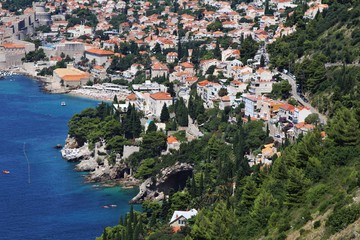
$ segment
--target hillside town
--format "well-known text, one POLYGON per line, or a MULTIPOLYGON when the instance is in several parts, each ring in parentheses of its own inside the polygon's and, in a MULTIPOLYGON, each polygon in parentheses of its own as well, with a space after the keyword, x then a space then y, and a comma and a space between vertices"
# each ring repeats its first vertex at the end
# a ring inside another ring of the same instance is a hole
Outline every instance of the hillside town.
MULTIPOLYGON (((156 1, 70 0, 66 1, 51 0, 43 2, 34 2, 27 9, 19 9, 15 12, 0 7, 0 70, 22 73, 43 79, 47 84, 47 91, 57 93, 68 93, 111 102, 116 97, 119 102, 113 106, 121 112, 125 112, 130 104, 143 113, 146 119, 159 122, 164 105, 169 108, 181 98, 188 107, 192 90, 196 89, 196 96, 200 97, 205 109, 217 108, 221 110, 241 108, 244 113, 244 121, 255 120, 264 121, 270 135, 281 144, 286 140, 291 141, 313 129, 319 120, 308 121, 308 117, 316 114, 307 106, 303 106, 291 97, 291 85, 281 78, 281 73, 270 67, 266 46, 284 36, 290 35, 296 31, 295 25, 291 25, 291 18, 295 17, 296 9, 303 8, 305 19, 313 19, 329 6, 318 0, 307 2, 301 6, 292 0, 269 0, 247 3, 243 1, 190 0, 168 1, 156 1), (281 94, 274 94, 275 88, 281 94)), ((252 164, 262 163, 271 164, 271 157, 278 152, 275 144, 269 144, 258 154, 249 156, 252 164)), ((187 139, 202 137, 201 124, 197 121, 190 121, 186 129, 187 139)), ((168 137, 168 148, 179 148, 179 141, 173 136, 168 137)))

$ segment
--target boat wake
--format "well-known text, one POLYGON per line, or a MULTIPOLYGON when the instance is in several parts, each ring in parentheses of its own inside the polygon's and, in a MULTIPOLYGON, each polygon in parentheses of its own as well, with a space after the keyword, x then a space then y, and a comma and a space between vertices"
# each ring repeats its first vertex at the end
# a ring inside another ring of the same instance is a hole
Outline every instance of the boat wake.
POLYGON ((30 165, 29 160, 26 153, 26 147, 25 149, 26 143, 24 142, 23 150, 25 158, 26 158, 28 166, 28 183, 30 184, 31 183, 30 170, 30 165))

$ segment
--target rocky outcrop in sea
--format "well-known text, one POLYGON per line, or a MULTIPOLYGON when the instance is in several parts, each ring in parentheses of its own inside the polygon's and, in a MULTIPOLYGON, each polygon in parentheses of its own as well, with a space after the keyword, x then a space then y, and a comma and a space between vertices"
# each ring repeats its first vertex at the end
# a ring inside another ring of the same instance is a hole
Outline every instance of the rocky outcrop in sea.
POLYGON ((186 181, 193 173, 193 165, 186 163, 181 163, 177 162, 172 166, 162 169, 161 172, 154 177, 146 179, 139 187, 139 193, 129 202, 134 204, 141 203, 146 200, 162 200, 167 195, 168 195, 171 189, 176 190, 182 189, 185 187, 186 181))
POLYGON ((61 150, 62 156, 65 160, 75 162, 79 162, 75 167, 75 171, 86 171, 90 173, 84 178, 88 182, 98 182, 107 183, 107 185, 115 185, 118 183, 124 186, 136 186, 140 184, 139 180, 131 176, 131 170, 125 162, 121 159, 120 155, 117 156, 114 164, 109 164, 109 157, 105 148, 105 142, 100 142, 96 143, 94 149, 90 149, 88 144, 86 143, 82 146, 78 146, 77 142, 73 137, 68 136, 65 144, 63 149, 61 150))
POLYGON ((129 203, 141 203, 145 200, 162 200, 167 195, 169 195, 170 189, 179 190, 184 188, 187 180, 193 173, 193 164, 176 162, 173 166, 164 168, 154 177, 146 179, 143 183, 132 175, 132 170, 119 154, 117 155, 114 161, 109 162, 109 156, 105 148, 105 142, 100 142, 95 144, 94 149, 90 149, 88 144, 85 143, 83 146, 79 146, 74 138, 68 137, 64 146, 64 147, 61 151, 63 158, 69 161, 79 162, 75 168, 78 171, 86 171, 90 173, 85 178, 87 182, 97 182, 106 183, 107 186, 111 186, 119 184, 126 187, 135 186, 140 185, 138 194, 129 203))

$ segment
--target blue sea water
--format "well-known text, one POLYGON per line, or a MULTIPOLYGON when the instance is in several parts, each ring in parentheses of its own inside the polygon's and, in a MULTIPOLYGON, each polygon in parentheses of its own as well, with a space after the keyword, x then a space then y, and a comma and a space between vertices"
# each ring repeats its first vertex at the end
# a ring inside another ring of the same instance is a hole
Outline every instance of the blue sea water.
POLYGON ((67 135, 67 123, 71 116, 88 107, 95 107, 99 102, 86 99, 62 95, 47 94, 41 91, 39 83, 23 76, 13 76, 0 81, 0 239, 24 239, 28 240, 65 239, 94 239, 102 233, 104 227, 117 224, 119 217, 129 210, 128 202, 136 193, 137 189, 104 188, 104 189, 95 188, 90 184, 84 183, 84 173, 74 172, 74 164, 67 162, 61 158, 60 152, 53 147, 59 143, 63 144, 67 135), (116 204, 118 208, 102 208, 103 205, 116 204), (11 174, 3 174, 1 170, 9 170, 11 174), (62 101, 66 101, 66 106, 59 106, 62 101), (24 153, 24 148, 30 167, 29 172, 27 160, 24 153))

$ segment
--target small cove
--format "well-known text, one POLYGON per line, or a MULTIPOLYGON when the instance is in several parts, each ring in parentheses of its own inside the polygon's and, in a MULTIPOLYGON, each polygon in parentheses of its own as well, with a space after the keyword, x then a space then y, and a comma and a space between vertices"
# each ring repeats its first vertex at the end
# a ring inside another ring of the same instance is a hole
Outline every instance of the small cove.
POLYGON ((9 170, 10 174, 0 174, 0 215, 0 235, 2 239, 93 239, 101 234, 104 227, 115 225, 121 215, 125 214, 129 209, 128 201, 137 193, 137 189, 120 189, 119 187, 103 189, 94 187, 90 184, 85 184, 83 178, 84 174, 73 171, 74 164, 64 161, 61 157, 59 150, 53 147, 57 144, 63 144, 67 135, 67 122, 72 116, 88 107, 97 107, 98 101, 64 95, 47 94, 41 91, 41 83, 22 76, 14 76, 0 80, 0 103, 2 107, 0 114, 0 170, 9 170), (29 179, 28 164, 24 152, 24 146, 30 165, 30 184, 29 179), (116 204, 116 208, 102 208, 103 205, 116 204), (66 102, 66 106, 59 105, 62 101, 66 102))

